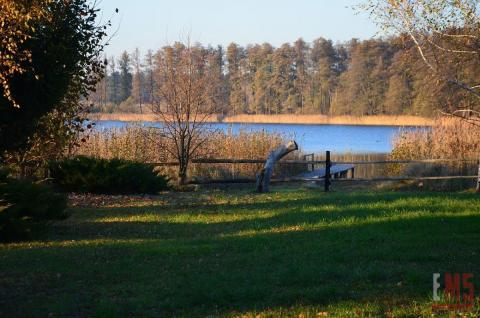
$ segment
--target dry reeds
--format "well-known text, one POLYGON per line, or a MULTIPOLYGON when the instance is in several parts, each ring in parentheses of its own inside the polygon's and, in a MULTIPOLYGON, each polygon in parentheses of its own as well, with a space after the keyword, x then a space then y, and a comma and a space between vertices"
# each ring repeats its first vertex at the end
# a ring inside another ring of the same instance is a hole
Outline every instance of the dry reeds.
MULTIPOLYGON (((120 158, 134 161, 155 163, 176 161, 165 149, 168 141, 161 133, 159 129, 137 125, 128 125, 122 128, 113 128, 90 132, 88 136, 80 137, 86 139, 78 149, 77 147, 72 155, 81 155, 107 159, 114 158, 120 158)), ((277 133, 269 133, 264 131, 252 132, 241 130, 234 134, 231 129, 226 132, 219 131, 212 132, 208 143, 203 147, 197 157, 203 158, 230 159, 265 159, 270 151, 282 143, 286 142, 288 136, 277 133)), ((190 164, 190 176, 203 179, 242 178, 253 178, 262 165, 258 164, 190 164)), ((173 176, 175 175, 175 167, 164 167, 164 171, 173 176)), ((296 159, 301 157, 301 153, 298 152, 289 156, 290 159, 296 159)), ((277 171, 283 174, 287 173, 284 167, 277 171)))
POLYGON ((413 131, 404 131, 397 135, 393 141, 393 150, 391 156, 392 158, 405 160, 414 159, 429 159, 433 158, 456 159, 470 159, 478 157, 480 150, 480 127, 468 123, 461 119, 453 118, 447 119, 438 119, 430 129, 421 129, 413 131))
MULTIPOLYGON (((466 175, 475 175, 477 172, 477 166, 475 161, 461 161, 461 159, 477 159, 480 151, 480 127, 472 125, 461 119, 455 118, 442 118, 436 120, 435 124, 429 129, 422 129, 414 131, 404 131, 397 135, 393 142, 393 150, 390 156, 391 159, 396 160, 435 159, 458 159, 458 161, 435 163, 398 164, 389 166, 391 174, 399 174, 418 177, 423 176, 466 175)), ((455 190, 468 188, 474 185, 474 180, 454 180, 452 181, 427 181, 420 183, 420 186, 429 190, 455 190)))
POLYGON ((347 125, 370 125, 379 126, 383 125, 404 126, 428 126, 432 124, 432 120, 427 118, 415 116, 391 116, 387 115, 365 116, 358 117, 352 116, 336 116, 314 115, 286 114, 282 114, 278 115, 241 115, 224 117, 223 122, 232 123, 267 123, 290 124, 324 124, 347 125))
MULTIPOLYGON (((291 114, 269 115, 252 115, 243 114, 230 116, 214 115, 209 117, 207 121, 213 123, 217 122, 232 123, 261 123, 284 124, 320 124, 353 125, 370 125, 379 126, 383 125, 402 126, 429 126, 434 124, 434 120, 422 117, 405 115, 399 116, 387 115, 365 116, 360 117, 350 116, 341 116, 309 115, 291 114)), ((96 120, 109 120, 133 122, 148 121, 159 121, 158 117, 151 113, 140 114, 126 113, 99 113, 89 115, 90 118, 96 120)))

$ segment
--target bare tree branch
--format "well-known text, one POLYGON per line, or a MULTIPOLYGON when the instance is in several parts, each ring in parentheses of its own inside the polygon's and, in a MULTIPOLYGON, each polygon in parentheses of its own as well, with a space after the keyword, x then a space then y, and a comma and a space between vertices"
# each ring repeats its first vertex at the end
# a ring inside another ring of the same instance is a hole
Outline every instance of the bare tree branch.
POLYGON ((165 47, 157 56, 157 65, 156 74, 158 86, 157 91, 159 95, 155 100, 152 110, 162 122, 162 129, 167 139, 171 141, 169 152, 175 157, 179 164, 178 181, 182 185, 186 183, 187 175, 187 169, 191 160, 208 140, 212 132, 208 130, 206 123, 209 117, 215 113, 214 107, 212 107, 210 89, 213 82, 209 77, 209 72, 205 71, 210 55, 203 48, 187 44, 175 43, 174 45, 165 47))

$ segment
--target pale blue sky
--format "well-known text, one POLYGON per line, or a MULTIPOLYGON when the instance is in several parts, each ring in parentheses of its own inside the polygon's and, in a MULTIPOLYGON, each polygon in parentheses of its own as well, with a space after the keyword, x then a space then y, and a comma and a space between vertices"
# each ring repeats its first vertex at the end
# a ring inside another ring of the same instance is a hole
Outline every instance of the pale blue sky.
POLYGON ((242 45, 267 42, 275 46, 288 42, 293 42, 300 37, 309 42, 318 37, 328 38, 336 42, 348 40, 355 37, 362 39, 369 38, 375 35, 378 29, 368 18, 366 14, 356 15, 351 6, 357 4, 361 0, 211 0, 101 0, 99 6, 103 11, 104 20, 113 15, 113 25, 112 30, 118 28, 118 33, 111 41, 106 53, 118 55, 123 50, 131 51, 137 46, 143 53, 148 49, 157 49, 164 45, 184 38, 189 34, 193 42, 199 42, 206 45, 227 45, 233 41, 242 45), (113 14, 116 7, 120 10, 118 14, 113 14))

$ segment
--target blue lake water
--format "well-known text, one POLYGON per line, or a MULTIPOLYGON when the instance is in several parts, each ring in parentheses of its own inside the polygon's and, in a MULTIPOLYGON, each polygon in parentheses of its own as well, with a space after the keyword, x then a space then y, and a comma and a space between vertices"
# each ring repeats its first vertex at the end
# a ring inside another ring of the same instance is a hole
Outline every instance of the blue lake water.
MULTIPOLYGON (((312 125, 290 124, 249 124, 214 123, 207 125, 213 129, 219 129, 225 131, 230 129, 235 133, 242 129, 248 131, 262 131, 282 133, 287 137, 296 140, 302 151, 319 153, 328 150, 339 153, 389 153, 392 149, 392 139, 396 134, 402 130, 426 129, 415 127, 381 126, 332 125, 312 125)), ((117 121, 97 121, 96 129, 115 128, 120 128, 133 123, 117 121)), ((161 127, 161 123, 154 122, 142 122, 141 125, 161 127)))

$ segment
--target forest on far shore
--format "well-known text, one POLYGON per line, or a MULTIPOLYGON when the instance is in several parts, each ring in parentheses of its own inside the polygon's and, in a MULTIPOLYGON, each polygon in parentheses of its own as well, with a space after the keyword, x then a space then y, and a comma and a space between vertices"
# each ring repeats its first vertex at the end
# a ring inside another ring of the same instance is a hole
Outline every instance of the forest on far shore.
MULTIPOLYGON (((201 72, 207 73, 212 84, 211 99, 219 113, 227 115, 248 114, 311 114, 364 116, 369 115, 408 115, 433 116, 439 111, 451 112, 463 108, 475 109, 475 99, 457 86, 438 80, 418 57, 417 49, 404 35, 395 37, 363 40, 353 39, 345 43, 337 43, 321 38, 309 43, 300 38, 292 44, 286 43, 277 48, 268 43, 243 46, 232 43, 225 48, 221 46, 214 47, 197 44, 192 45, 203 62, 201 72)), ((174 43, 155 52, 150 50, 143 54, 137 49, 130 53, 125 51, 121 56, 108 58, 103 80, 98 83, 96 91, 88 97, 93 104, 92 112, 125 112, 140 113, 149 111, 149 105, 158 101, 156 91, 160 79, 157 60, 169 50, 184 50, 184 44, 174 43)), ((451 62, 452 73, 461 74, 463 80, 468 81, 479 77, 479 63, 471 60, 451 62)))

